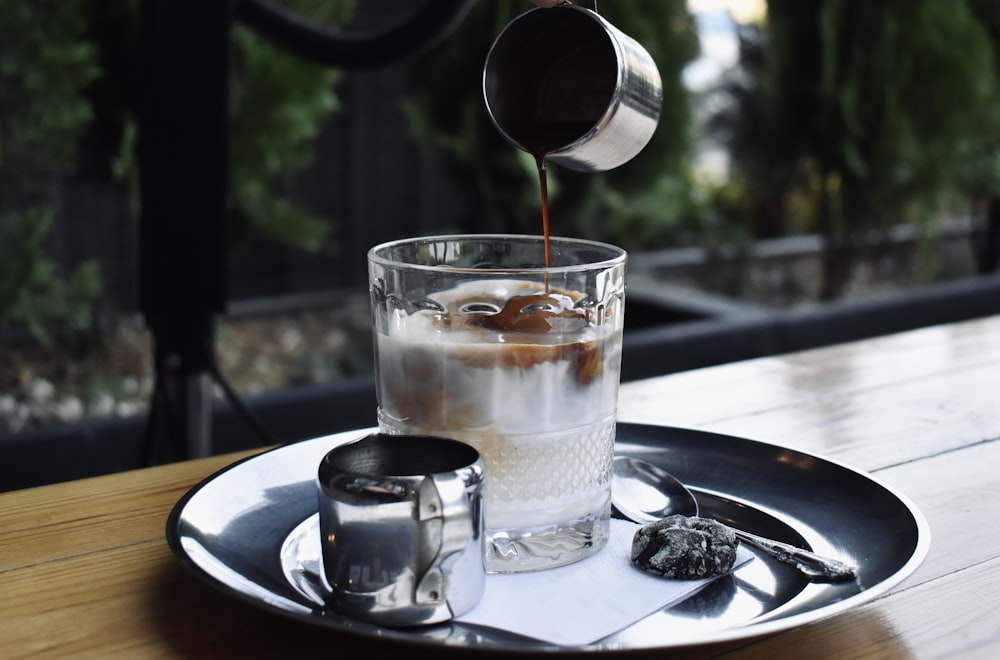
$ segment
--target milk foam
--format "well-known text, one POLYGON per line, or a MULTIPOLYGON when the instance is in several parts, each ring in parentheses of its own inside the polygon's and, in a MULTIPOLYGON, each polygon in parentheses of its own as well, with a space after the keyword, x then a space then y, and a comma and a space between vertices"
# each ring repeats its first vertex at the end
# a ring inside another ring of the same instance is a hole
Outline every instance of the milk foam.
MULTIPOLYGON (((575 311, 571 306, 584 299, 581 294, 559 293, 572 309, 549 311, 547 332, 495 329, 481 322, 516 297, 538 295, 540 284, 510 280, 468 283, 434 296, 418 310, 394 309, 386 334, 377 334, 378 381, 381 425, 391 431, 449 436, 477 446, 487 466, 487 527, 531 526, 591 513, 607 502, 621 354, 620 324, 598 325, 592 310, 575 311)), ((613 317, 604 309, 601 319, 613 317)))

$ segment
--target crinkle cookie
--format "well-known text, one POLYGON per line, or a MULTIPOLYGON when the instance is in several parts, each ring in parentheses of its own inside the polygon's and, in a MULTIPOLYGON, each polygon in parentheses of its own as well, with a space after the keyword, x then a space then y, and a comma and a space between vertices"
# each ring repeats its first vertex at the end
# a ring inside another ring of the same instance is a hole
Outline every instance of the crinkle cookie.
POLYGON ((667 578, 686 579, 698 579, 722 575, 733 568, 738 541, 733 530, 713 520, 704 518, 674 515, 641 527, 634 535, 631 550, 631 561, 638 567, 651 574, 667 578))

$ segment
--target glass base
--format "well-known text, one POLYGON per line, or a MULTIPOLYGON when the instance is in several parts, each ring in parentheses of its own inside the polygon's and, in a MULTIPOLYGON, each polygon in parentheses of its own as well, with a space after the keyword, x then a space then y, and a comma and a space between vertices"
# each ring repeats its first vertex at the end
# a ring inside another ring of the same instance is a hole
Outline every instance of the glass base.
POLYGON ((606 545, 610 528, 610 503, 599 511, 580 518, 555 524, 517 529, 485 530, 485 562, 487 571, 491 573, 510 573, 542 570, 570 564, 583 559, 595 553, 606 545))

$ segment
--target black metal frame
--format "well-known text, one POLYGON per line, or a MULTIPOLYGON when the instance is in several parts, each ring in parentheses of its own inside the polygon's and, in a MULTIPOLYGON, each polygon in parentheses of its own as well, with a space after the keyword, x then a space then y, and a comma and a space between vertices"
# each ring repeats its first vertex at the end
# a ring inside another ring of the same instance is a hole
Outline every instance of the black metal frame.
POLYGON ((145 0, 140 4, 142 85, 139 117, 142 209, 140 223, 140 305, 154 341, 155 388, 146 430, 146 458, 150 464, 211 454, 211 392, 217 384, 265 443, 272 439, 224 379, 217 366, 214 346, 217 319, 226 310, 226 225, 230 211, 228 119, 232 24, 239 19, 267 38, 298 55, 326 65, 353 68, 379 66, 409 57, 443 38, 463 19, 475 0, 430 0, 409 19, 380 33, 364 35, 339 34, 311 24, 265 0, 145 0))

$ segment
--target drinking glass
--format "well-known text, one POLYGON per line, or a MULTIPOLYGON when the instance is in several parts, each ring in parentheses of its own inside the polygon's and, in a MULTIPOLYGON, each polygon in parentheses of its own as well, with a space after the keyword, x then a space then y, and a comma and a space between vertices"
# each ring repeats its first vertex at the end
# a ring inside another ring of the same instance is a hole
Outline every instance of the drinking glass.
POLYGON ((626 251, 612 245, 576 239, 531 236, 504 235, 465 235, 405 239, 372 247, 368 256, 379 424, 382 433, 443 436, 463 441, 478 449, 485 463, 485 562, 489 572, 517 572, 555 567, 582 559, 604 546, 609 533, 610 487, 622 344, 626 251))

